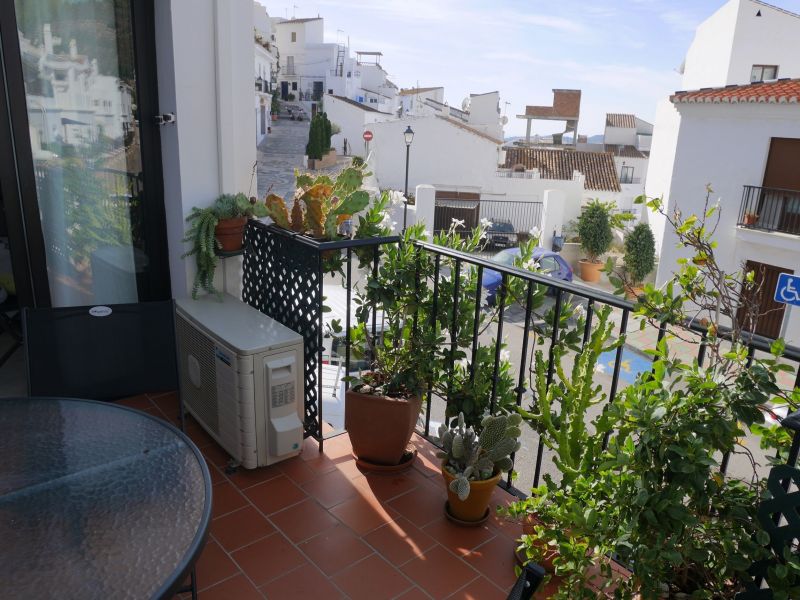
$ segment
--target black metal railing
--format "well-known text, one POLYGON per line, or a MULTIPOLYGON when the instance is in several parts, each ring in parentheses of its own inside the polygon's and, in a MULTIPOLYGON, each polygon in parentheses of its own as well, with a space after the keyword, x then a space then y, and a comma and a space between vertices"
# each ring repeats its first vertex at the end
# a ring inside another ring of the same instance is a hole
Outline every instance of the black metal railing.
MULTIPOLYGON (((415 295, 430 289, 433 318, 444 305, 452 319, 444 331, 444 355, 455 356, 454 348, 463 344, 463 333, 458 331, 457 313, 462 302, 475 301, 475 319, 471 333, 472 371, 479 342, 478 317, 480 311, 493 310, 494 327, 489 340, 493 345, 495 383, 505 345, 516 372, 514 398, 518 407, 533 397, 528 378, 534 340, 539 336, 547 363, 547 385, 553 383, 555 367, 553 349, 564 326, 558 316, 563 304, 582 305, 585 316, 583 343, 588 341, 596 313, 604 304, 619 312, 614 319, 617 339, 626 337, 634 305, 624 298, 515 267, 500 264, 477 254, 466 253, 430 243, 416 242, 417 261, 415 295), (488 270, 500 273, 499 304, 493 309, 483 306, 482 274, 488 270), (513 278, 523 282, 521 301, 507 308, 502 301, 513 278), (420 259, 427 254, 432 260, 434 274, 423 280, 420 276, 420 259), (459 273, 477 272, 477 286, 463 290, 459 273), (504 327, 521 327, 515 347, 504 341, 504 327), (535 307, 534 299, 542 287, 546 288, 549 300, 545 309, 535 307), (442 286, 445 277, 452 277, 452 286, 442 286), (442 296, 442 289, 451 290, 452 298, 442 296), (545 321, 549 313, 553 321, 545 321)), ((353 268, 353 257, 356 253, 364 266, 363 250, 371 248, 366 272, 361 275, 362 284, 379 269, 381 257, 380 247, 401 242, 397 237, 378 238, 320 243, 276 227, 253 222, 248 225, 244 270, 243 300, 303 335, 305 342, 306 376, 306 435, 323 441, 322 386, 323 338, 324 253, 337 252, 341 254, 346 303, 341 335, 344 348, 343 373, 351 372, 350 327, 356 324, 355 315, 351 309, 357 275, 353 268)), ((517 455, 514 469, 520 476, 515 486, 510 474, 501 486, 520 497, 525 495, 520 486, 526 489, 540 484, 544 470, 545 446, 537 435, 526 456, 517 455)), ((604 388, 610 403, 623 387, 622 373, 630 359, 631 347, 619 345, 608 362, 610 378, 604 388)), ((441 417, 447 398, 438 396, 433 387, 429 387, 424 399, 424 413, 420 418, 418 432, 433 442, 434 421, 441 417)), ((683 325, 687 336, 695 336, 697 347, 696 359, 701 368, 706 360, 706 329, 698 322, 689 322, 683 325)), ((757 352, 769 353, 772 341, 759 335, 744 333, 741 338, 749 349, 749 361, 754 361, 757 352)), ((782 358, 797 365, 793 385, 800 388, 800 348, 787 346, 782 358)), ((375 335, 382 313, 372 305, 367 324, 375 335)), ((800 431, 795 431, 789 461, 794 464, 800 451, 800 431)), ((490 411, 496 408, 497 388, 493 383, 489 403, 490 411)), ((730 330, 720 326, 716 334, 722 339, 730 339, 730 330)), ((662 323, 657 332, 658 342, 667 334, 667 326, 662 323)), ((730 456, 724 456, 721 465, 723 474, 729 468, 730 456)), ((647 371, 652 357, 639 355, 647 371)), ((455 364, 451 359, 449 365, 451 380, 455 364)))
POLYGON ((800 191, 752 186, 744 186, 738 221, 738 226, 765 231, 786 233, 800 236, 800 191))

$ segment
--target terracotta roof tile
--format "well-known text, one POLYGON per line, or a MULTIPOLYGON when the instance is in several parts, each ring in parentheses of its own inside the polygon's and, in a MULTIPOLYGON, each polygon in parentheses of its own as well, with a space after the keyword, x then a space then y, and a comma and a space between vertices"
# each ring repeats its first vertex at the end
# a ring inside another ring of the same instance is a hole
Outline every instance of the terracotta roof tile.
POLYGON ((800 79, 780 79, 775 81, 760 82, 746 85, 731 85, 720 88, 707 88, 691 91, 678 91, 669 98, 674 103, 748 103, 795 104, 800 103, 800 79))
POLYGON ((631 114, 611 113, 607 113, 606 118, 606 126, 621 128, 636 128, 636 119, 635 115, 631 114))
POLYGON ((524 165, 526 169, 537 168, 543 179, 571 180, 576 169, 585 176, 584 189, 602 191, 621 191, 612 154, 605 152, 596 152, 539 148, 530 148, 508 147, 506 151, 506 158, 505 167, 510 168, 518 164, 524 165))
POLYGON ((413 95, 417 94, 431 91, 439 89, 444 89, 440 86, 438 87, 429 87, 417 88, 401 89, 398 94, 402 96, 409 95, 413 95))
POLYGON ((617 157, 630 158, 646 158, 645 154, 634 146, 630 145, 604 144, 604 150, 617 157))

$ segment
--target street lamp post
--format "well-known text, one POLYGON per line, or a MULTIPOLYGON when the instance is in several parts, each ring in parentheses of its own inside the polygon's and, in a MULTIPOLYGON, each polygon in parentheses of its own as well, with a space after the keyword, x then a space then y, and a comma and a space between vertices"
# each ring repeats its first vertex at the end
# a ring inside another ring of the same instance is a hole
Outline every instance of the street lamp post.
POLYGON ((406 154, 405 177, 404 198, 404 206, 403 229, 404 233, 407 225, 408 188, 409 159, 410 153, 410 147, 413 141, 414 133, 409 124, 404 132, 404 137, 407 151, 406 154))

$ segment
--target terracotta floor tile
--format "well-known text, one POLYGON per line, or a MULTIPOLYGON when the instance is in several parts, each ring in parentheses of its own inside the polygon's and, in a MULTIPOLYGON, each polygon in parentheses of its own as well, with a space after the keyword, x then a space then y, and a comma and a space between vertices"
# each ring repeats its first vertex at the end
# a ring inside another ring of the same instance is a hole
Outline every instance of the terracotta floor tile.
POLYGON ((245 507, 213 520, 211 524, 211 533, 223 548, 229 552, 233 551, 273 533, 276 529, 254 508, 249 503, 245 507))
POLYGON ((228 464, 231 459, 230 455, 221 448, 218 444, 214 443, 201 449, 201 451, 208 461, 218 467, 224 469, 228 464))
POLYGON ((268 515, 283 509, 306 498, 306 493, 284 475, 279 476, 244 490, 245 495, 249 498, 258 509, 268 515))
POLYGON ((396 600, 428 600, 432 597, 417 587, 413 587, 404 593, 400 596, 398 596, 396 600))
POLYGON ((464 556, 477 547, 486 542, 497 534, 486 525, 474 527, 467 527, 456 525, 444 517, 424 527, 424 531, 449 550, 460 556, 464 556))
POLYGON ((209 540, 206 544, 196 564, 197 581, 199 590, 204 589, 236 574, 240 572, 238 566, 230 559, 225 551, 213 540, 209 540))
POLYGON ((367 473, 362 479, 358 479, 359 484, 364 484, 362 487, 371 495, 383 502, 389 501, 391 499, 410 491, 418 486, 422 480, 419 473, 412 469, 406 473, 393 475, 389 474, 367 473))
POLYGON ((115 404, 140 410, 151 409, 155 407, 146 394, 141 394, 141 395, 130 397, 115 401, 115 404))
POLYGON ((343 571, 332 578, 333 582, 354 600, 390 600, 414 585, 405 577, 393 566, 377 555, 373 555, 343 571))
POLYGON ((331 583, 329 579, 312 564, 300 567, 268 583, 261 588, 269 600, 295 600, 304 599, 335 600, 345 596, 331 583))
POLYGON ((271 465, 266 467, 262 467, 255 469, 244 469, 240 467, 233 473, 227 475, 228 479, 238 488, 243 490, 276 477, 282 474, 282 472, 277 465, 271 465))
POLYGON ((210 476, 212 484, 212 486, 227 480, 219 469, 210 462, 206 461, 210 476))
POLYGON ((282 575, 288 571, 308 563, 301 554, 281 533, 275 533, 267 537, 242 548, 231 554, 231 556, 255 585, 260 586, 282 575))
POLYGON ((437 494, 431 485, 422 485, 409 492, 390 501, 388 505, 393 508, 416 525, 422 527, 438 519, 444 514, 445 492, 442 484, 441 494, 437 494))
POLYGON ((201 449, 208 446, 216 443, 214 439, 205 431, 199 423, 193 419, 187 418, 186 427, 186 433, 190 439, 194 442, 197 447, 201 449))
POLYGON ((335 462, 339 459, 353 459, 352 446, 349 439, 349 437, 346 433, 325 440, 323 447, 324 447, 324 455, 335 462))
POLYGON ((363 497, 359 495, 343 502, 330 509, 330 513, 349 527, 356 533, 362 536, 375 529, 391 521, 397 516, 397 512, 388 506, 382 505, 376 500, 363 497))
POLYGON ((154 404, 161 410, 162 410, 169 419, 177 419, 178 415, 178 403, 177 394, 173 392, 157 395, 148 395, 154 404))
POLYGON ((467 555, 464 560, 479 571, 498 586, 504 589, 511 589, 516 579, 514 568, 516 564, 514 553, 517 544, 512 540, 504 536, 497 536, 477 548, 467 555))
POLYGON ((437 599, 445 598, 457 591, 479 576, 478 572, 474 570, 443 547, 438 545, 422 555, 399 568, 426 592, 437 599))
POLYGON ((303 501, 270 516, 271 521, 294 543, 299 543, 337 525, 339 521, 323 508, 311 497, 303 501))
POLYGON ((294 481, 296 484, 301 486, 317 477, 318 473, 308 467, 300 457, 296 457, 281 462, 277 464, 278 469, 284 474, 294 481))
POLYGON ((198 594, 199 600, 263 600, 263 596, 259 590, 243 575, 237 575, 233 577, 215 585, 198 594))
POLYGON ((308 494, 317 499, 322 506, 326 508, 330 508, 359 494, 359 490, 356 484, 345 475, 335 470, 334 471, 317 476, 312 480, 305 484, 303 488, 308 494))
POLYGON ((334 461, 336 471, 341 473, 350 479, 361 478, 363 477, 364 473, 358 466, 354 458, 348 458, 350 459, 341 458, 334 461))
POLYGON ((343 525, 338 525, 310 539, 298 546, 324 573, 330 576, 338 572, 371 554, 373 550, 368 546, 348 528, 343 525))
POLYGON ((232 485, 228 481, 224 481, 217 484, 212 487, 212 519, 216 518, 243 507, 248 503, 245 497, 232 485))
POLYGON ((505 592, 501 591, 497 586, 484 577, 480 577, 475 580, 448 598, 448 600, 504 600, 507 598, 511 588, 505 592))
POLYGON ((405 518, 400 517, 394 521, 383 526, 373 531, 363 538, 392 564, 401 565, 422 554, 437 542, 427 534, 405 518))

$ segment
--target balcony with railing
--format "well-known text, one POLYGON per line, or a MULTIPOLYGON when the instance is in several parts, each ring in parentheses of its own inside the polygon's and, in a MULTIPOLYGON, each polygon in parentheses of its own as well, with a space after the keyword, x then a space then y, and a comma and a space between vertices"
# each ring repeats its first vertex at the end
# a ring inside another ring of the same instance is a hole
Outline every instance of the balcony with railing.
POLYGON ((800 236, 800 191, 753 186, 744 186, 738 221, 738 226, 761 231, 782 233, 800 236))

